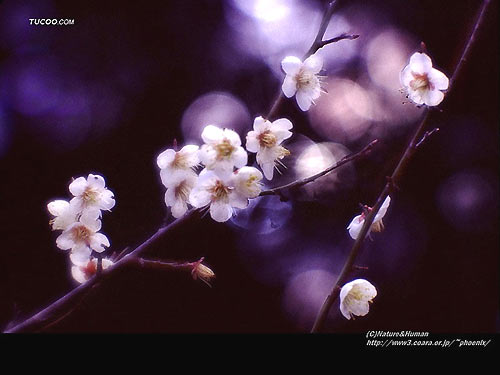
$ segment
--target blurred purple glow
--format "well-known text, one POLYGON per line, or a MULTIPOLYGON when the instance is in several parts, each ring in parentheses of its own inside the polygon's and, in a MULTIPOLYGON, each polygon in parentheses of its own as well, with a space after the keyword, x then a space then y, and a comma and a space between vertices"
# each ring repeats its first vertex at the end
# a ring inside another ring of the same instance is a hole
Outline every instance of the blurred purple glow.
POLYGON ((237 210, 235 214, 231 219, 232 223, 239 227, 244 228, 254 233, 261 235, 267 235, 273 233, 285 225, 290 218, 292 213, 292 204, 289 202, 282 202, 278 196, 264 196, 255 199, 251 199, 249 205, 246 209, 237 210))
POLYGON ((307 4, 294 0, 234 0, 228 3, 225 9, 227 23, 236 38, 234 42, 240 53, 262 59, 270 68, 276 74, 281 78, 282 74, 280 64, 284 56, 289 55, 302 56, 314 39, 317 29, 311 25, 316 25, 321 18, 321 11, 312 3, 307 4))
POLYGON ((495 191, 489 180, 476 171, 463 171, 455 174, 444 181, 439 188, 437 194, 437 203, 442 216, 449 224, 458 229, 463 231, 470 232, 482 231, 490 227, 490 220, 495 219, 493 212, 497 203, 495 200, 495 191))
POLYGON ((232 95, 224 92, 210 92, 198 98, 190 104, 184 113, 181 122, 181 126, 186 144, 192 142, 199 143, 201 139, 201 134, 204 127, 211 124, 220 127, 225 127, 230 128, 237 132, 242 138, 243 145, 246 132, 251 129, 253 121, 247 108, 243 102, 232 95))
MULTIPOLYGON (((288 283, 285 289, 282 302, 282 307, 286 317, 300 328, 304 330, 309 330, 312 326, 320 308, 336 279, 336 275, 322 269, 311 269, 296 274, 288 283)), ((330 315, 335 313, 336 309, 332 308, 330 315)))

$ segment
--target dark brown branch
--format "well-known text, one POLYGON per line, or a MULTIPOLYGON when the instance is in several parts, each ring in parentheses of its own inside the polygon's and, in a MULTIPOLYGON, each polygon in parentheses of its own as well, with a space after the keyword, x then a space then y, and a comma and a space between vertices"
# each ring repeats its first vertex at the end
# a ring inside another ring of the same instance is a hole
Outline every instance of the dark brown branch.
MULTIPOLYGON (((425 129, 429 111, 427 107, 423 110, 421 119, 417 128, 406 148, 399 162, 389 180, 382 191, 379 195, 375 204, 366 217, 362 227, 345 263, 343 268, 329 294, 323 304, 314 323, 311 332, 319 332, 322 328, 331 307, 334 302, 338 297, 341 289, 341 285, 345 283, 348 276, 351 272, 358 253, 361 248, 373 222, 375 217, 387 196, 394 190, 402 176, 419 145, 426 137, 425 129)), ((481 7, 471 34, 468 39, 458 63, 450 80, 448 91, 456 79, 461 67, 466 60, 484 15, 487 6, 491 0, 484 0, 481 7)), ((435 131, 431 131, 427 136, 435 131)))
POLYGON ((371 142, 361 150, 355 153, 353 153, 343 158, 335 164, 324 170, 312 176, 291 182, 291 183, 267 190, 261 192, 260 196, 273 195, 279 194, 283 191, 289 189, 297 188, 305 185, 329 173, 347 163, 357 159, 365 156, 371 151, 378 140, 375 140, 371 142))
POLYGON ((439 131, 441 129, 437 128, 435 128, 433 129, 425 132, 421 139, 415 146, 415 148, 419 148, 427 139, 428 138, 433 134, 439 131))

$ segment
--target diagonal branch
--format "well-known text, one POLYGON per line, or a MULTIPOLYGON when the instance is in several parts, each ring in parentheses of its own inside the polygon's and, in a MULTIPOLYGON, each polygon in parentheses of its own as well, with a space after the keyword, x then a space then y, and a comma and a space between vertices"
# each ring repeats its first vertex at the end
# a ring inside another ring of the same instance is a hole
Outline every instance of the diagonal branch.
MULTIPOLYGON (((333 287, 323 304, 314 323, 311 332, 319 332, 322 328, 331 307, 334 302, 338 297, 341 289, 352 269, 358 253, 362 246, 376 215, 380 209, 385 199, 396 187, 418 147, 420 143, 435 131, 425 132, 429 111, 428 107, 425 107, 422 114, 418 127, 413 135, 389 180, 379 195, 375 204, 366 217, 363 225, 359 234, 333 287)), ((475 25, 467 41, 461 56, 450 80, 448 91, 450 90, 452 83, 454 83, 463 64, 465 62, 484 16, 488 4, 491 0, 484 0, 476 20, 475 25)))

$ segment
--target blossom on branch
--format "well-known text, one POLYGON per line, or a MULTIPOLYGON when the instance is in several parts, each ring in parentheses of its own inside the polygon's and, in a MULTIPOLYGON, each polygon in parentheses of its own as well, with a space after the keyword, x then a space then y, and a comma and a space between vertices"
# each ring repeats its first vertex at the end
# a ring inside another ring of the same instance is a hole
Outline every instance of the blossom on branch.
POLYGON ((221 175, 230 175, 233 171, 234 167, 239 168, 246 165, 248 158, 246 151, 241 146, 241 141, 239 135, 234 131, 230 129, 222 129, 213 125, 209 125, 204 128, 201 136, 205 144, 200 149, 198 153, 200 160, 208 170, 212 170, 221 175))
POLYGON ((323 64, 321 58, 316 55, 312 55, 303 62, 298 57, 292 56, 288 56, 283 59, 281 63, 282 68, 286 75, 282 87, 282 91, 287 98, 292 98, 295 94, 297 103, 302 111, 307 111, 314 102, 320 96, 322 91, 320 79, 318 75, 322 68, 323 64))
MULTIPOLYGON (((200 208, 209 206, 210 214, 215 221, 224 222, 230 219, 233 213, 233 208, 245 208, 248 204, 248 197, 241 193, 235 192, 233 175, 225 175, 221 176, 210 170, 204 169, 200 174, 196 183, 189 196, 189 202, 193 207, 200 208)), ((249 185, 253 185, 254 181, 251 181, 249 185)), ((249 188, 249 191, 253 189, 249 188)))
POLYGON ((253 130, 249 132, 246 137, 246 149, 250 152, 256 153, 256 158, 257 162, 264 172, 266 179, 271 180, 273 177, 275 167, 277 162, 291 153, 280 144, 293 135, 290 130, 293 126, 290 120, 283 118, 271 122, 260 116, 254 120, 253 130))
POLYGON ((87 178, 79 177, 72 182, 69 186, 70 191, 74 197, 70 202, 70 204, 75 211, 83 214, 88 211, 98 211, 100 217, 101 213, 100 210, 110 210, 115 206, 114 194, 105 187, 105 182, 104 178, 98 175, 89 174, 87 178))
POLYGON ((233 188, 233 194, 238 195, 240 201, 246 201, 246 205, 248 205, 248 198, 255 198, 259 196, 261 192, 262 185, 261 181, 263 177, 262 173, 257 169, 253 167, 246 166, 239 169, 234 172, 231 180, 231 184, 233 188))
POLYGON ((357 279, 346 284, 341 288, 340 295, 340 311, 345 318, 350 320, 353 316, 365 316, 369 311, 369 303, 378 294, 376 289, 369 281, 362 279, 357 279))
POLYGON ((109 247, 110 245, 108 238, 102 233, 98 233, 101 228, 101 221, 98 217, 98 211, 88 211, 80 216, 79 220, 71 225, 59 235, 56 241, 56 246, 63 250, 70 250, 77 257, 85 257, 85 254, 90 255, 91 250, 99 252, 103 252, 105 247, 109 247))
POLYGON ((411 57, 408 65, 404 68, 400 74, 400 81, 407 93, 407 97, 412 101, 418 105, 436 106, 441 103, 445 94, 441 91, 448 89, 449 81, 445 74, 434 68, 433 68, 431 59, 427 54, 416 52, 411 57))
MULTIPOLYGON (((355 216, 347 228, 351 237, 354 239, 357 239, 365 220, 366 216, 371 209, 370 207, 365 206, 365 211, 361 215, 355 216)), ((382 220, 385 215, 390 204, 391 198, 387 196, 382 205, 380 209, 375 216, 374 220, 369 231, 380 232, 384 229, 384 225, 382 220)))
POLYGON ((195 145, 187 145, 177 152, 173 149, 168 149, 162 152, 157 158, 157 164, 160 169, 160 175, 162 182, 167 188, 172 185, 177 183, 179 179, 183 179, 186 173, 194 170, 200 163, 198 154, 199 146, 195 145))

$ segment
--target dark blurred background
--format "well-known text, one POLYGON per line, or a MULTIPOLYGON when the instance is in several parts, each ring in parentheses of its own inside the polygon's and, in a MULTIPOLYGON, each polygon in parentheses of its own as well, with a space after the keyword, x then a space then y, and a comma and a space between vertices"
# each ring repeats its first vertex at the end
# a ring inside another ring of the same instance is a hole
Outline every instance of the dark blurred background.
MULTIPOLYGON (((243 140, 255 117, 267 113, 283 79, 279 64, 284 55, 303 55, 313 40, 326 2, 290 0, 196 0, 145 2, 41 1, 0 1, 0 154, 1 180, 0 325, 22 320, 74 288, 68 256, 54 245, 57 233, 51 232, 46 204, 55 199, 68 199, 70 179, 94 173, 104 176, 117 201, 112 213, 104 213, 102 230, 112 242, 107 255, 139 244, 172 218, 165 206, 156 156, 176 141, 201 144, 201 128, 211 122, 237 130, 243 140), (30 25, 29 18, 73 19, 74 25, 58 26, 30 25)), ((345 228, 359 211, 359 203, 372 205, 400 156, 421 112, 399 92, 398 74, 423 41, 436 67, 451 77, 480 5, 480 1, 391 0, 377 1, 340 0, 325 37, 346 33, 361 34, 357 40, 339 42, 318 52, 324 57, 325 93, 308 113, 300 112, 292 99, 279 112, 294 122, 294 135, 287 143, 293 155, 284 161, 288 168, 268 186, 275 186, 323 169, 347 153, 357 151, 376 137, 380 143, 368 157, 351 164, 297 192, 284 203, 276 197, 260 198, 223 225, 210 219, 192 220, 151 249, 150 258, 196 261, 201 255, 218 276, 210 288, 186 274, 124 269, 83 302, 73 314, 50 328, 51 332, 210 332, 281 333, 309 331, 320 306, 334 282, 353 242, 345 228)), ((355 272, 352 277, 369 279, 379 292, 368 315, 347 322, 334 304, 325 330, 344 333, 372 330, 414 330, 441 333, 481 333, 498 331, 498 65, 497 2, 492 1, 471 54, 452 91, 430 116, 429 126, 441 129, 424 144, 410 165, 384 221, 387 229, 367 241, 356 264, 369 269, 355 272)))

